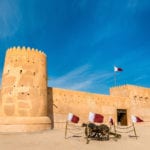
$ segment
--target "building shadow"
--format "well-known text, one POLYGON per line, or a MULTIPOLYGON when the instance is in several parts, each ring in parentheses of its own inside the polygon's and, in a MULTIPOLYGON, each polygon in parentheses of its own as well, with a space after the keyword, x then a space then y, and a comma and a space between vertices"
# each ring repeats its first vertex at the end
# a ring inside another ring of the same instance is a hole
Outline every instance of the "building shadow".
POLYGON ((51 87, 48 87, 47 90, 47 107, 48 117, 50 118, 51 122, 51 129, 55 128, 54 127, 54 119, 53 106, 53 92, 51 87))

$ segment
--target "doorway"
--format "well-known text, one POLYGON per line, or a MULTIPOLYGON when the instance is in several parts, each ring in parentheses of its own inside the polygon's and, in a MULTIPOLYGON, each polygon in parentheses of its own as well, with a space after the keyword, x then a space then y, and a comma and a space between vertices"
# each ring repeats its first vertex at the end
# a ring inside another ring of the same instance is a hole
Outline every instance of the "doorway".
POLYGON ((127 110, 125 109, 117 109, 117 124, 122 126, 126 126, 127 124, 127 110))

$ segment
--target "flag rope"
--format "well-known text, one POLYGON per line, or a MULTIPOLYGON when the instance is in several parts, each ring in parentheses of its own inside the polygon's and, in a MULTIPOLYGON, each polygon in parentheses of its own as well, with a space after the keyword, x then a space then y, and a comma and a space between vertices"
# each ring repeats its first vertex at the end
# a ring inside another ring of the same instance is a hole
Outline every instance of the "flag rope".
POLYGON ((134 132, 134 136, 129 136, 132 137, 136 137, 136 140, 138 136, 137 136, 134 124, 133 122, 131 126, 123 127, 116 126, 114 125, 115 134, 120 133, 127 133, 134 132), (131 128, 132 128, 132 129, 131 130, 131 128))
POLYGON ((124 127, 116 126, 116 128, 121 129, 127 129, 133 127, 132 125, 130 126, 124 127))
POLYGON ((72 135, 73 137, 81 135, 82 136, 84 132, 82 127, 72 124, 70 124, 67 120, 66 124, 65 133, 65 138, 67 138, 67 134, 74 134, 72 135))

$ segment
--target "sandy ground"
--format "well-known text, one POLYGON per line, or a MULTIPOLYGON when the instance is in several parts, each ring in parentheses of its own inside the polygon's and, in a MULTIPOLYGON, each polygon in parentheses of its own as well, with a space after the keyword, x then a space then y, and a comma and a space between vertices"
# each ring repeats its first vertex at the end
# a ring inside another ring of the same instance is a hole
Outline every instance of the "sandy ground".
POLYGON ((74 137, 72 133, 68 133, 67 139, 64 138, 64 129, 57 129, 51 130, 35 133, 10 133, 12 134, 4 133, 6 134, 2 133, 0 135, 0 149, 3 150, 92 150, 100 150, 98 149, 107 150, 149 150, 150 148, 150 125, 137 125, 136 127, 137 135, 139 136, 137 139, 132 137, 132 138, 127 135, 131 134, 130 135, 134 133, 122 134, 120 135, 122 135, 121 139, 115 140, 116 139, 112 138, 111 137, 109 141, 101 141, 91 140, 89 144, 86 144, 86 140, 83 133, 84 129, 84 128, 80 130, 81 134, 78 134, 80 135, 74 137))

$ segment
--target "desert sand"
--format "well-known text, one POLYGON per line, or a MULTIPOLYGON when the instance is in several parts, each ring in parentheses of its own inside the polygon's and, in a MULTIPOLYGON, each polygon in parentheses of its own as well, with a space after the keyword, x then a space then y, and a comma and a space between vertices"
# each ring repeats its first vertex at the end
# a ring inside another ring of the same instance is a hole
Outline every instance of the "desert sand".
POLYGON ((87 143, 86 145, 86 140, 84 134, 84 128, 80 130, 81 134, 77 136, 73 136, 73 134, 72 133, 68 133, 66 140, 64 137, 64 133, 65 129, 56 129, 39 132, 33 133, 1 133, 0 136, 0 149, 3 150, 92 150, 100 150, 98 149, 107 150, 149 150, 150 148, 150 125, 146 125, 140 124, 136 125, 135 125, 138 138, 133 137, 129 137, 129 135, 133 135, 135 133, 131 133, 121 134, 122 135, 121 139, 115 140, 112 136, 109 141, 101 141, 91 140, 88 145, 87 143))

